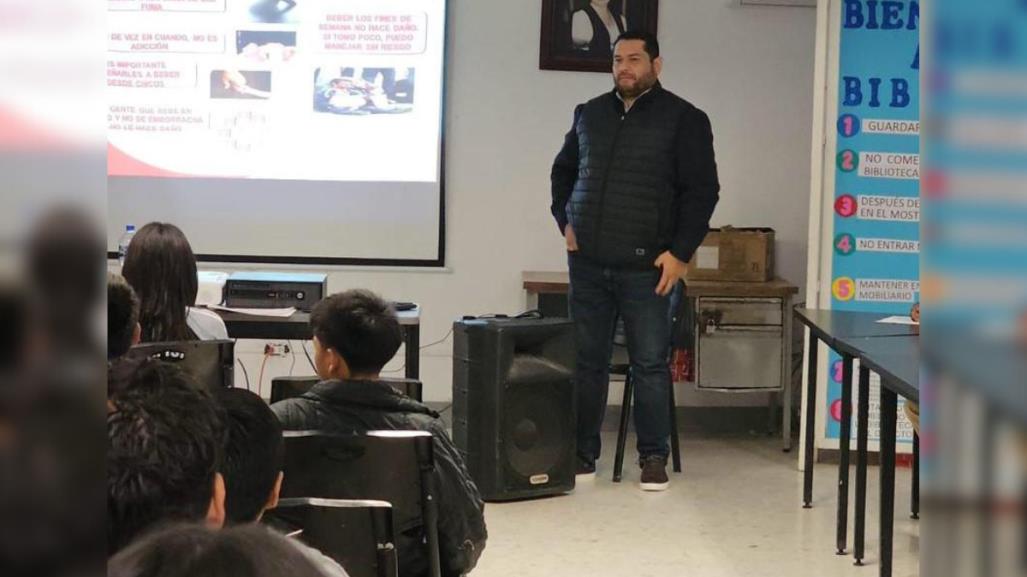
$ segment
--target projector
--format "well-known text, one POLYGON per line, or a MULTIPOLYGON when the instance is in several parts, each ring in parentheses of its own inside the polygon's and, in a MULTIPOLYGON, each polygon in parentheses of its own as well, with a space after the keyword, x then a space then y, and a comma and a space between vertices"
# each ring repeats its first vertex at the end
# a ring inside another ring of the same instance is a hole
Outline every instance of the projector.
POLYGON ((301 311, 310 312, 314 305, 327 295, 327 278, 324 274, 270 272, 235 272, 230 275, 225 285, 225 305, 234 308, 286 308, 293 307, 301 311))

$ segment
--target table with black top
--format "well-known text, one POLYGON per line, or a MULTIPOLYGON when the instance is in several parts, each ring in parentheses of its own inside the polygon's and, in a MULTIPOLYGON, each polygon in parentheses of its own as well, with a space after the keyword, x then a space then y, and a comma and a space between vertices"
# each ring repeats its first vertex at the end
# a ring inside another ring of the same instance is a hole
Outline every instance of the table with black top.
MULTIPOLYGON (((920 345, 918 336, 888 336, 883 337, 844 338, 837 341, 838 351, 856 357, 860 360, 858 404, 856 507, 854 556, 857 564, 862 564, 865 550, 865 526, 868 426, 869 388, 869 372, 879 374, 881 384, 880 423, 880 576, 891 576, 894 516, 897 413, 898 395, 912 402, 919 402, 920 345)), ((913 513, 916 518, 918 506, 918 479, 915 473, 913 480, 913 513)), ((918 442, 914 437, 914 463, 918 458, 918 442)), ((914 465, 914 473, 919 469, 914 465)))
MULTIPOLYGON (((213 310, 224 320, 230 339, 289 340, 308 340, 313 337, 309 323, 310 313, 298 311, 287 317, 256 316, 221 310, 213 310)), ((396 313, 403 331, 403 338, 405 353, 405 377, 411 379, 419 379, 420 319, 420 307, 396 313)))
POLYGON ((844 554, 847 546, 847 532, 852 396, 853 361, 856 356, 851 351, 841 350, 839 340, 847 338, 865 338, 903 336, 918 334, 919 326, 878 323, 878 321, 892 315, 885 313, 878 313, 795 308, 795 318, 809 329, 807 349, 808 353, 808 377, 806 393, 806 411, 803 417, 803 427, 805 432, 803 460, 804 475, 803 496, 803 507, 808 508, 812 507, 813 467, 815 460, 814 443, 816 426, 817 394, 818 341, 822 341, 842 357, 842 409, 839 438, 839 461, 837 538, 836 542, 838 554, 844 554))

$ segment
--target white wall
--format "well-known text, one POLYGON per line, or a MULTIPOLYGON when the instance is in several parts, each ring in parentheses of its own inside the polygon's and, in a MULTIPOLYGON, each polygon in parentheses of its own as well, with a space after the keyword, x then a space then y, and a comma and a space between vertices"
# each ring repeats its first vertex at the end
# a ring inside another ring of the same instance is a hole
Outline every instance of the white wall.
MULTIPOLYGON (((566 267, 562 241, 549 214, 549 169, 577 104, 612 87, 609 74, 538 71, 540 1, 450 0, 450 16, 446 130, 447 272, 334 270, 329 277, 330 291, 364 286, 396 300, 412 300, 423 304, 422 345, 442 338, 459 315, 521 311, 525 302, 520 279, 522 270, 562 270, 566 267)), ((815 11, 807 8, 741 7, 736 0, 663 0, 660 7, 660 36, 665 62, 663 85, 705 110, 712 118, 723 196, 714 216, 713 225, 770 226, 777 230, 778 274, 804 288, 805 279, 815 11)), ((449 401, 451 394, 451 340, 422 352, 421 371, 427 401, 449 401)), ((240 343, 241 357, 255 386, 261 362, 258 343, 240 343)), ((271 374, 287 373, 293 360, 272 358, 264 374, 263 391, 267 396, 271 374)), ((294 369, 296 374, 310 374, 301 353, 294 369)))

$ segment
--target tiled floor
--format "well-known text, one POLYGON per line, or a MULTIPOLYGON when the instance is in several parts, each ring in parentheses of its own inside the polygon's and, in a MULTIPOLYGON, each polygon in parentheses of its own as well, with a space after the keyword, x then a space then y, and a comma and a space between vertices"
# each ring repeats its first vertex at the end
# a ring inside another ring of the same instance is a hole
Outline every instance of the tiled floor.
MULTIPOLYGON (((685 576, 708 577, 779 576, 798 577, 877 577, 878 468, 869 468, 867 551, 866 566, 855 568, 851 554, 852 522, 849 531, 849 556, 835 556, 836 465, 817 465, 813 509, 801 509, 802 476, 796 466, 796 453, 783 454, 777 439, 734 439, 683 440, 684 473, 671 475, 671 487, 666 493, 644 494, 637 488, 638 466, 626 466, 624 482, 612 484, 612 451, 601 459, 597 480, 580 484, 571 495, 521 502, 488 504, 485 511, 490 536, 486 550, 471 577, 532 577, 621 576, 640 577, 685 576)), ((910 470, 900 468, 897 474, 894 576, 907 577, 918 575, 919 523, 909 519, 910 470)), ((603 442, 612 449, 613 437, 603 442)))

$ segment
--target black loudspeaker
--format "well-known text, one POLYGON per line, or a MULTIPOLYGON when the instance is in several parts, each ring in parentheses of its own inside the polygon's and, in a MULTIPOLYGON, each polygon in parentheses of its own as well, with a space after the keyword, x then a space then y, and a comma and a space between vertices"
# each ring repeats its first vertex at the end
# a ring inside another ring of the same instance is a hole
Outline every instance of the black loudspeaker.
POLYGON ((563 493, 573 490, 575 481, 576 405, 572 378, 575 353, 571 320, 558 319, 477 319, 457 321, 454 326, 453 425, 454 441, 485 501, 502 501, 563 493))

